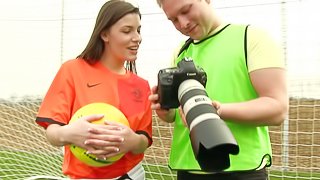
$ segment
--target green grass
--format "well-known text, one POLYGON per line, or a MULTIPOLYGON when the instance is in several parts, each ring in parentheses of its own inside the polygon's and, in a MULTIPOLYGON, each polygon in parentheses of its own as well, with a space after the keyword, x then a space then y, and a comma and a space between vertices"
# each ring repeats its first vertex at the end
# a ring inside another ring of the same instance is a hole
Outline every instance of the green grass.
MULTIPOLYGON (((3 180, 20 179, 24 179, 28 177, 33 176, 39 175, 48 176, 64 177, 61 173, 61 164, 62 156, 58 154, 39 154, 27 152, 0 151, 0 179, 3 180)), ((175 180, 176 173, 170 170, 167 165, 144 165, 146 172, 146 180, 175 180)), ((272 171, 268 174, 270 175, 270 180, 320 180, 320 172, 312 174, 308 172, 290 172, 272 171)))
POLYGON ((146 172, 146 179, 149 180, 175 180, 176 172, 171 170, 170 169, 168 166, 164 165, 143 165, 146 172))
POLYGON ((270 180, 311 180, 309 179, 316 180, 320 180, 320 172, 316 173, 304 172, 286 172, 272 171, 268 174, 270 174, 270 180))
POLYGON ((21 179, 26 178, 32 176, 41 175, 45 175, 58 176, 63 177, 61 174, 61 155, 55 154, 39 154, 27 152, 0 151, 0 180, 13 179, 21 179))

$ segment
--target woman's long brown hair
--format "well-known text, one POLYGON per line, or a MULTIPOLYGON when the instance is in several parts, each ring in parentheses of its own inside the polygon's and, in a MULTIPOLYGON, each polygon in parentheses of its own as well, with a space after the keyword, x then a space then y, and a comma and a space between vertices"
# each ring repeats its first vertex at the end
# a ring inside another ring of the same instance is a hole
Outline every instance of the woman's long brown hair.
MULTIPOLYGON (((97 17, 95 26, 92 33, 91 37, 86 47, 83 51, 77 58, 81 58, 90 64, 94 64, 99 61, 101 57, 104 50, 104 42, 100 36, 103 31, 109 30, 112 25, 113 25, 120 19, 124 16, 130 13, 134 13, 138 14, 141 20, 141 14, 139 8, 134 6, 131 4, 122 0, 110 0, 105 3, 101 8, 97 17)), ((136 73, 135 61, 126 61, 126 69, 134 73, 136 73)))

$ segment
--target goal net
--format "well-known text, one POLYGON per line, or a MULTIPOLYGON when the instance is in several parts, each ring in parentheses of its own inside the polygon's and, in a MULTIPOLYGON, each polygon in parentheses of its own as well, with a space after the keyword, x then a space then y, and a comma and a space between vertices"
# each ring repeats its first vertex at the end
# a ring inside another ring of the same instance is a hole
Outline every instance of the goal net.
MULTIPOLYGON (((67 178, 61 173, 62 153, 61 148, 53 147, 47 142, 43 128, 39 126, 35 123, 35 117, 42 99, 30 98, 24 98, 19 100, 0 100, 0 179, 6 180, 17 179, 62 179, 67 178)), ((270 127, 270 132, 273 151, 273 167, 269 169, 270 179, 320 179, 320 99, 290 98, 290 108, 287 123, 277 127, 270 127)), ((153 179, 158 180, 163 179, 168 180, 176 178, 175 172, 171 171, 168 167, 168 158, 172 134, 172 128, 171 124, 165 123, 154 116, 153 121, 153 136, 154 144, 147 150, 143 163, 146 173, 147 179, 153 179)))
MULTIPOLYGON (((62 179, 66 178, 61 172, 63 154, 62 149, 50 145, 46 139, 44 129, 35 123, 35 119, 41 100, 36 98, 24 98, 17 100, 0 100, 0 179, 6 180, 17 179, 62 179)), ((151 148, 147 150, 143 164, 147 175, 147 179, 174 179, 175 173, 168 168, 167 163, 172 133, 172 129, 169 124, 161 122, 154 115, 153 122, 153 138, 154 142, 151 148)))
POLYGON ((58 148, 49 145, 46 139, 43 128, 35 124, 35 117, 40 101, 34 100, 28 100, 26 99, 22 101, 13 101, 1 100, 0 103, 0 173, 0 179, 23 179, 34 176, 42 176, 46 177, 50 176, 55 177, 62 177, 61 172, 62 151, 58 148))

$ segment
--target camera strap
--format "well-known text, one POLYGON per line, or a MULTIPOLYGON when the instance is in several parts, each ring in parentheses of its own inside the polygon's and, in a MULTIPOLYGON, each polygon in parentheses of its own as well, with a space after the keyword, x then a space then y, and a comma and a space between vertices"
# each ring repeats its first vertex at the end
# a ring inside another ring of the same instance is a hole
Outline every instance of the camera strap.
POLYGON ((184 44, 181 48, 177 56, 178 57, 183 51, 189 47, 189 46, 193 41, 194 40, 190 38, 186 40, 184 44))

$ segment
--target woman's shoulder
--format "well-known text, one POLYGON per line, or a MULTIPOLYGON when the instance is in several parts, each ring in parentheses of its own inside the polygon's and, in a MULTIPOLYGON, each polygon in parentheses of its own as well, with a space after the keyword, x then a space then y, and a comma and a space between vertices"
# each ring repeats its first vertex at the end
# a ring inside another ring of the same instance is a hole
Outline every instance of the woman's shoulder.
POLYGON ((148 88, 149 88, 149 84, 148 80, 147 80, 140 76, 136 74, 132 73, 131 78, 135 81, 132 81, 138 84, 142 84, 148 88))
POLYGON ((64 69, 70 71, 77 71, 82 69, 86 69, 92 66, 89 65, 91 64, 88 64, 85 60, 78 58, 74 59, 70 59, 65 61, 61 64, 61 69, 64 69))
POLYGON ((76 74, 80 73, 84 71, 87 71, 90 67, 90 66, 87 62, 82 59, 70 59, 65 61, 61 64, 59 72, 60 71, 61 73, 70 74, 76 74))
POLYGON ((83 65, 88 64, 85 60, 78 58, 74 59, 69 59, 63 62, 62 65, 62 66, 71 67, 69 66, 83 65))

